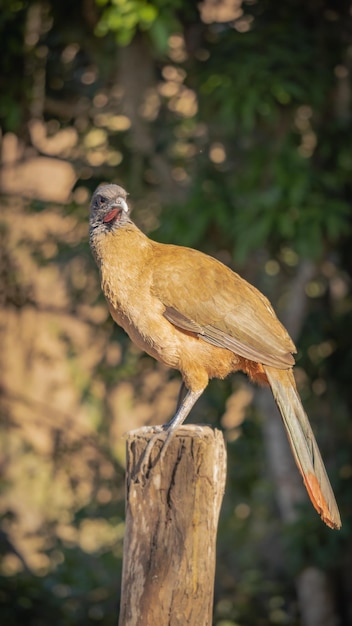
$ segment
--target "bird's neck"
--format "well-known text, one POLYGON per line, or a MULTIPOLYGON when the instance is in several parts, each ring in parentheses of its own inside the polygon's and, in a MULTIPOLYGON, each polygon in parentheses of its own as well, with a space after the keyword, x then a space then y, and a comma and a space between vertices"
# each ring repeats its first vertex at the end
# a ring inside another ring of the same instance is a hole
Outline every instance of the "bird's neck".
POLYGON ((90 242, 91 248, 97 264, 101 270, 104 265, 116 264, 126 259, 128 262, 135 251, 141 251, 148 246, 149 239, 137 227, 134 223, 130 222, 125 226, 101 232, 91 235, 90 242))
POLYGON ((100 270, 102 287, 105 295, 113 306, 119 307, 124 300, 129 297, 129 286, 136 283, 138 276, 147 265, 153 242, 136 227, 132 222, 109 232, 103 232, 96 235, 91 243, 92 250, 98 266, 100 270))

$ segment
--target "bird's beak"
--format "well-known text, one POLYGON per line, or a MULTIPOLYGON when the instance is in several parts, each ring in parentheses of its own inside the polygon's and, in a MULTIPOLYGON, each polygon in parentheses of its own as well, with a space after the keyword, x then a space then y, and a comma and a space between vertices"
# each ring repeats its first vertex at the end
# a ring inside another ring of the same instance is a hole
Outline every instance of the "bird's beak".
POLYGON ((127 213, 129 212, 129 208, 127 203, 124 199, 120 199, 119 202, 119 206, 121 206, 121 207, 125 213, 127 213))

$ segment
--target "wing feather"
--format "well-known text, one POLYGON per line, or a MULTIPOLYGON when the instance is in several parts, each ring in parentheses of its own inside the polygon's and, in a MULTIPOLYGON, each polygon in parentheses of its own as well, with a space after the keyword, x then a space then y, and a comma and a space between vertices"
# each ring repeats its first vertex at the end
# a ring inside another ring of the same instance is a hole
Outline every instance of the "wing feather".
POLYGON ((287 332, 277 318, 268 300, 258 290, 217 260, 193 249, 157 244, 162 253, 157 256, 153 276, 152 290, 165 306, 164 317, 177 327, 188 332, 192 332, 212 345, 226 348, 243 357, 267 365, 285 369, 295 364, 292 355, 296 350, 294 345, 287 332))

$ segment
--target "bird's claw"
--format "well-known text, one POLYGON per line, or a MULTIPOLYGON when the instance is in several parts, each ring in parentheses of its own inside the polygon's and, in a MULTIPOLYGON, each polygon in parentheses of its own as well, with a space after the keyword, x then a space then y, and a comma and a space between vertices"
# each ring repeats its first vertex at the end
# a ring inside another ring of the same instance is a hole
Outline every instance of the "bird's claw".
POLYGON ((159 425, 157 426, 146 426, 129 432, 129 436, 135 434, 142 435, 151 435, 149 440, 137 466, 134 473, 134 480, 137 482, 145 482, 151 469, 164 455, 162 454, 165 443, 165 441, 162 442, 162 446, 160 452, 151 463, 151 455, 155 444, 158 439, 164 440, 166 434, 167 439, 167 425, 159 425))

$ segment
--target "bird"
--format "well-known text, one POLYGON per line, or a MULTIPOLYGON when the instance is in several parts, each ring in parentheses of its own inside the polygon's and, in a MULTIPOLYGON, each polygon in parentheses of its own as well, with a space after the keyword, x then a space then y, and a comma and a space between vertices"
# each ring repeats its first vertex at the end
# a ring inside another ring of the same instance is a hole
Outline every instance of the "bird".
POLYGON ((295 460, 312 503, 323 521, 331 528, 340 529, 341 523, 339 511, 319 449, 297 389, 293 373, 295 346, 288 333, 277 317, 270 302, 259 290, 218 260, 200 251, 182 246, 160 243, 149 238, 131 220, 127 193, 121 186, 114 184, 101 184, 93 193, 90 205, 89 228, 89 243, 100 273, 101 286, 113 320, 124 329, 134 344, 165 365, 180 371, 186 394, 180 396, 175 415, 163 428, 166 434, 165 445, 184 421, 212 378, 222 379, 236 371, 244 371, 253 382, 270 387, 281 415, 295 460))

